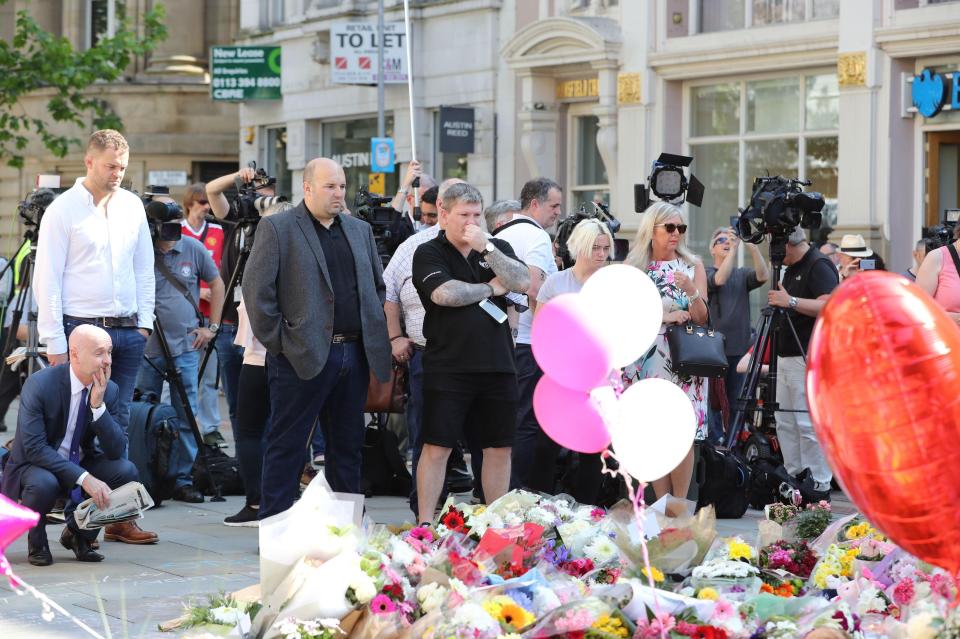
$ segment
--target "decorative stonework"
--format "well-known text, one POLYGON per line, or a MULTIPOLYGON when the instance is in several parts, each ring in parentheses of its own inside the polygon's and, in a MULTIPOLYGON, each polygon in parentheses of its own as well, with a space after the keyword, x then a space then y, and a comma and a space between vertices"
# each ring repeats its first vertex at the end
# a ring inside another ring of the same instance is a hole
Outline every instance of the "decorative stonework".
POLYGON ((837 65, 837 71, 838 83, 840 87, 861 87, 866 86, 866 70, 867 58, 865 52, 855 52, 851 53, 843 53, 839 55, 837 65))
POLYGON ((617 77, 617 100, 619 105, 639 104, 641 101, 641 86, 639 73, 620 73, 617 77))

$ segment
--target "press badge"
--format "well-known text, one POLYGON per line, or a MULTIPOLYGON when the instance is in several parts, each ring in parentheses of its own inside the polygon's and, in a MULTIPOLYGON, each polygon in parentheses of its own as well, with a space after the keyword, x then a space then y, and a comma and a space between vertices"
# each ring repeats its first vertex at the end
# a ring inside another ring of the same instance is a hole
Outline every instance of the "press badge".
POLYGON ((496 305, 488 299, 484 299, 479 302, 479 306, 496 321, 501 324, 507 320, 507 314, 496 305))

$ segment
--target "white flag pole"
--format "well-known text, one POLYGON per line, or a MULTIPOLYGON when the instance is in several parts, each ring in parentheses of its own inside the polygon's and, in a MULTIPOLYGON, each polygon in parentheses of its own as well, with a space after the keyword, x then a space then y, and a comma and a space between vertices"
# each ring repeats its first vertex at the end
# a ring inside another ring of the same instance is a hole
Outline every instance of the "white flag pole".
MULTIPOLYGON (((412 33, 409 4, 409 0, 404 0, 405 43, 406 43, 408 96, 410 123, 411 157, 413 161, 417 160, 416 132, 413 91, 413 65, 411 39, 412 33)), ((419 195, 419 180, 417 180, 413 189, 414 197, 414 211, 407 211, 413 223, 415 217, 420 217, 414 213, 419 213, 420 204, 419 195)))

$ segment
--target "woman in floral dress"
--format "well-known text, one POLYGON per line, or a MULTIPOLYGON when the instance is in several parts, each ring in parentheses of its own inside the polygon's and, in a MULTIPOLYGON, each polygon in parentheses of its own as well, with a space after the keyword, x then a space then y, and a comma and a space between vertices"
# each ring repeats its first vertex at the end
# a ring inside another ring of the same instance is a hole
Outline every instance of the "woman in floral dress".
MULTIPOLYGON (((644 270, 656 285, 660 293, 663 306, 663 325, 650 351, 641 359, 624 369, 624 378, 627 384, 645 378, 661 378, 676 384, 687 394, 694 408, 697 421, 696 440, 705 439, 707 427, 707 380, 701 377, 679 376, 673 372, 665 331, 668 324, 684 324, 690 321, 697 324, 705 324, 707 320, 707 285, 705 269, 700 259, 685 246, 684 237, 687 227, 681 212, 676 206, 658 201, 643 214, 634 245, 625 262, 644 270)), ((693 446, 685 458, 669 475, 652 482, 657 498, 669 494, 686 499, 693 473, 693 446)))

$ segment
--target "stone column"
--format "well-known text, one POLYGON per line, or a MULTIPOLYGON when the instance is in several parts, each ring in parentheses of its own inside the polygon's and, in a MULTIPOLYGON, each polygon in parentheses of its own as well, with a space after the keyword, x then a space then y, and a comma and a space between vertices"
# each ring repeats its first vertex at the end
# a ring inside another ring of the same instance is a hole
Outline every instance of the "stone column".
POLYGON ((612 60, 603 60, 592 64, 598 75, 598 93, 599 100, 593 111, 598 118, 597 144, 599 153, 607 171, 608 181, 612 192, 619 183, 618 178, 618 147, 617 80, 619 63, 612 60))
POLYGON ((204 3, 193 0, 164 0, 168 38, 159 44, 150 56, 146 72, 149 76, 175 76, 180 83, 190 76, 203 80, 207 70, 204 3))
POLYGON ((545 176, 554 179, 559 175, 558 154, 558 134, 559 114, 556 102, 556 91, 554 77, 529 69, 518 71, 521 81, 521 105, 518 117, 520 128, 520 145, 521 153, 531 177, 545 176))

